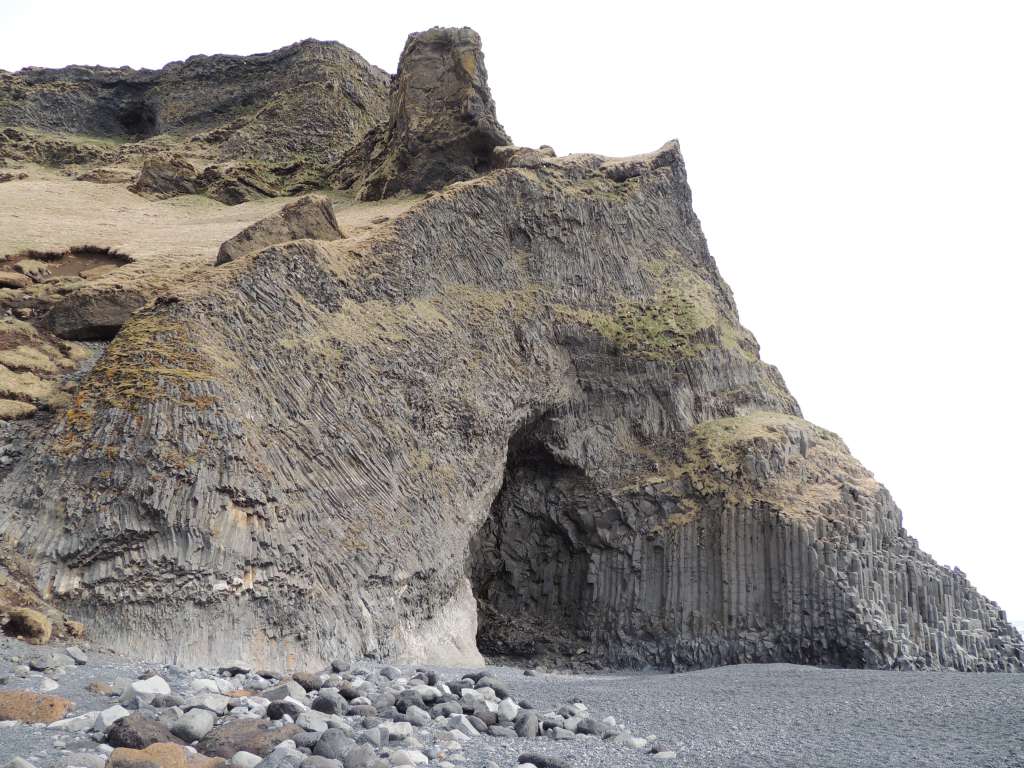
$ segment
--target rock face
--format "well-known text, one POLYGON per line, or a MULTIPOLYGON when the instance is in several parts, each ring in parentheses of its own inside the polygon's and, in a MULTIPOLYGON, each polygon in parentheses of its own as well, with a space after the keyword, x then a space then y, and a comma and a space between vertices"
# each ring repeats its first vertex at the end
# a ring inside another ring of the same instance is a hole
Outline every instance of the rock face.
POLYGON ((342 237, 332 205, 326 197, 309 195, 283 207, 278 213, 257 222, 222 244, 218 252, 216 264, 220 265, 275 244, 301 239, 309 239, 330 241, 342 237))
MULTIPOLYGON (((691 201, 683 160, 674 141, 647 155, 616 159, 505 147, 484 82, 476 37, 463 30, 436 30, 410 37, 392 93, 392 114, 362 183, 365 198, 459 181, 422 200, 390 201, 390 217, 366 203, 339 209, 359 224, 345 239, 291 240, 253 235, 251 252, 229 268, 204 270, 171 301, 155 302, 130 316, 47 432, 30 442, 0 483, 0 531, 35 567, 40 591, 90 623, 98 643, 181 662, 236 658, 272 666, 367 655, 477 663, 480 650, 496 656, 682 669, 739 661, 785 661, 881 668, 1022 669, 1024 644, 998 607, 975 591, 960 572, 940 567, 907 535, 892 499, 834 435, 804 421, 778 370, 763 362, 710 255, 691 201)), ((277 218, 252 230, 292 239, 277 218)))
POLYGON ((156 71, 75 66, 58 69, 28 68, 15 73, 0 72, 0 125, 104 137, 144 138, 162 134, 195 136, 196 141, 216 148, 221 159, 257 158, 268 163, 292 160, 298 150, 323 160, 355 143, 386 114, 388 76, 339 43, 306 40, 270 53, 247 56, 194 56, 156 71))
POLYGON ((162 199, 179 195, 197 193, 201 187, 197 171, 188 161, 178 157, 165 157, 157 156, 146 160, 137 178, 129 188, 135 192, 151 199, 162 199))
POLYGON ((494 102, 487 84, 480 38, 472 29, 435 28, 428 31, 409 35, 391 88, 389 121, 373 131, 343 161, 340 177, 348 183, 358 183, 360 197, 369 201, 402 192, 422 192, 439 189, 451 182, 471 178, 494 167, 493 148, 512 143, 496 119, 494 102))
POLYGON ((146 303, 145 296, 131 289, 107 289, 92 291, 81 290, 71 294, 53 306, 44 318, 48 329, 61 338, 73 340, 109 340, 113 338, 131 314, 146 303))
POLYGON ((79 166, 78 179, 102 183, 123 183, 128 174, 138 176, 130 188, 153 200, 181 194, 204 194, 228 205, 270 196, 291 195, 322 187, 342 156, 388 117, 389 76, 339 43, 306 40, 273 52, 248 56, 194 56, 158 70, 72 66, 60 69, 28 68, 15 73, 0 72, 0 166, 8 160, 58 166, 79 166))

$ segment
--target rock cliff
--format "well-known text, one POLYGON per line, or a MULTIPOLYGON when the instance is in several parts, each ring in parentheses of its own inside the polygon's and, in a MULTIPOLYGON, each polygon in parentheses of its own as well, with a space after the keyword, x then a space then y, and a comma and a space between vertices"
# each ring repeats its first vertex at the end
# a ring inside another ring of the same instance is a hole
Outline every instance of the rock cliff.
MULTIPOLYGON (((765 363, 706 247, 677 143, 631 159, 507 147, 487 89, 478 38, 468 30, 432 30, 409 39, 383 115, 330 177, 356 187, 367 203, 337 196, 330 239, 263 240, 214 268, 213 252, 131 316, 53 416, 35 422, 39 437, 26 443, 0 483, 0 535, 36 568, 39 591, 117 648, 188 662, 236 656, 285 665, 348 654, 450 661, 496 657, 682 669, 745 661, 786 661, 870 668, 1022 669, 1024 644, 996 605, 976 592, 961 572, 939 566, 907 535, 893 500, 834 435, 805 421, 777 369, 765 363)), ((169 264, 149 262, 121 280, 125 289, 150 286, 169 264)), ((286 212, 246 231, 316 235, 319 230, 282 227, 286 212)))

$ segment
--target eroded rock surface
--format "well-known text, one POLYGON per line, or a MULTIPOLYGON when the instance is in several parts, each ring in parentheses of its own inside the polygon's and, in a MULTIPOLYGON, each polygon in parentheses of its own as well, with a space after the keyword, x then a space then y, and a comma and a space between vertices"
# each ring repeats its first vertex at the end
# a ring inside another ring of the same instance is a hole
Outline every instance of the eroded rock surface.
MULTIPOLYGON (((977 593, 960 572, 936 565, 904 530, 895 503, 834 435, 804 421, 778 370, 763 362, 706 247, 676 143, 630 159, 508 147, 496 122, 475 34, 465 30, 433 30, 410 37, 391 91, 391 114, 341 166, 365 199, 440 188, 434 195, 390 201, 390 216, 352 202, 359 225, 343 239, 297 239, 282 213, 234 242, 247 254, 229 268, 181 270, 152 304, 117 318, 123 325, 78 387, 47 404, 60 414, 24 444, 0 481, 0 534, 32 567, 39 592, 95 629, 97 640, 137 654, 188 662, 238 657, 273 666, 365 655, 479 663, 479 650, 497 656, 681 669, 741 661, 779 661, 889 668, 1021 669, 1024 645, 997 606, 977 593)), ((11 370, 9 380, 31 402, 36 383, 11 370)), ((313 235, 332 234, 327 208, 322 215, 313 235)))
POLYGON ((362 199, 373 200, 404 192, 422 192, 439 189, 451 182, 472 178, 494 167, 493 148, 512 143, 496 119, 495 105, 488 87, 479 35, 469 28, 435 28, 425 32, 409 35, 391 88, 389 121, 373 130, 343 161, 337 178, 344 187, 355 183, 362 199))
POLYGON ((326 197, 309 195, 282 207, 280 211, 253 224, 221 245, 216 260, 217 265, 223 264, 272 245, 299 239, 336 240, 342 236, 332 205, 326 197))
POLYGON ((387 120, 390 77, 339 43, 306 40, 272 52, 245 56, 194 56, 156 70, 75 66, 58 69, 28 68, 14 73, 0 72, 0 161, 80 168, 78 177, 87 182, 124 183, 129 173, 142 171, 133 188, 150 197, 202 193, 229 205, 263 197, 293 194, 324 186, 327 172, 372 128, 387 120))

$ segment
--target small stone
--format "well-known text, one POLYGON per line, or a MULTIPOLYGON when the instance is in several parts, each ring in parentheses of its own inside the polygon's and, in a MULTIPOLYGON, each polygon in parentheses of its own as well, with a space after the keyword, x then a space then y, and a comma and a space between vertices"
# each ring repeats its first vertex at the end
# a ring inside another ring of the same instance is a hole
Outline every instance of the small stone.
POLYGON ((146 679, 133 681, 126 687, 120 698, 122 704, 150 703, 157 694, 170 694, 171 690, 167 682, 159 676, 153 676, 146 679))
POLYGON ((24 759, 20 757, 16 756, 6 765, 6 768, 36 768, 33 764, 24 759))
POLYGON ((114 750, 109 759, 108 764, 110 768, 185 768, 187 754, 180 745, 165 743, 157 743, 142 749, 136 749, 121 747, 114 750))
POLYGON ((306 708, 302 704, 289 697, 280 701, 273 701, 267 706, 266 715, 270 720, 280 720, 286 715, 292 718, 293 722, 306 708))
POLYGON ((183 707, 186 701, 181 697, 173 693, 171 694, 157 694, 150 703, 153 707, 158 708, 183 707))
POLYGON ((99 754, 80 752, 79 753, 69 756, 64 764, 76 768, 105 768, 107 761, 107 756, 103 754, 99 754))
POLYGON ((198 693, 207 692, 216 694, 220 694, 220 686, 217 680, 203 678, 192 680, 189 685, 190 689, 198 693))
POLYGON ((499 719, 505 721, 514 721, 519 712, 520 708, 513 699, 506 697, 498 704, 496 712, 499 719))
POLYGON ((461 704, 454 702, 442 702, 435 705, 431 708, 430 712, 433 717, 448 717, 455 714, 461 714, 463 711, 461 704))
POLYGON ((324 680, 323 675, 307 672, 298 672, 292 675, 292 679, 302 687, 306 691, 318 690, 322 687, 324 680))
POLYGON ((312 701, 312 709, 329 714, 339 714, 348 709, 348 702, 344 700, 340 693, 332 689, 325 689, 320 691, 318 696, 312 701))
POLYGON ((104 732, 120 720, 126 718, 131 714, 129 710, 119 705, 115 705, 97 713, 93 726, 93 730, 104 732))
POLYGON ((106 742, 114 747, 122 747, 139 750, 156 743, 177 741, 166 726, 157 720, 136 711, 129 716, 117 719, 106 731, 106 742))
POLYGON ((187 742, 197 741, 207 735, 212 729, 216 722, 216 716, 213 711, 203 708, 193 708, 188 711, 170 727, 171 733, 187 742))
POLYGON ((576 725, 576 732, 600 737, 609 731, 609 726, 602 722, 593 718, 582 718, 576 725))
POLYGON ((448 718, 447 723, 447 727, 470 737, 478 735, 479 731, 473 725, 467 716, 457 714, 448 718))
POLYGON ((493 737, 508 738, 516 738, 518 734, 513 728, 497 725, 492 725, 487 728, 487 733, 493 737))
POLYGON ((87 691, 96 695, 107 696, 111 696, 115 694, 113 687, 108 683, 101 681, 91 681, 86 687, 87 691))
POLYGON ((413 727, 411 723, 405 722, 394 722, 392 723, 385 723, 380 726, 388 735, 390 740, 401 740, 412 736, 413 732, 413 727))
POLYGON ((305 758, 300 765, 300 768, 341 768, 341 764, 339 760, 324 757, 317 755, 312 755, 305 758))
POLYGON ((44 693, 50 692, 59 688, 59 684, 54 680, 45 676, 41 681, 39 686, 39 690, 44 693))
POLYGON ((660 760, 672 760, 676 758, 676 752, 672 751, 662 751, 656 753, 652 755, 653 759, 660 760))
POLYGON ((97 714, 96 712, 88 712, 77 716, 56 721, 46 726, 49 728, 78 732, 84 732, 93 727, 97 714))
POLYGON ((388 679, 393 681, 402 676, 401 670, 392 666, 385 666, 380 670, 379 674, 388 679))
POLYGON ((506 684, 495 677, 488 675, 479 678, 476 685, 477 689, 490 688, 499 699, 510 697, 511 693, 506 684))
POLYGON ((330 665, 332 670, 337 673, 347 672, 351 667, 350 663, 340 659, 336 659, 331 661, 330 665))
POLYGON ((397 750, 391 753, 389 760, 392 766, 409 766, 420 765, 429 763, 429 760, 423 752, 412 749, 404 749, 402 750, 397 750))
POLYGON ((65 649, 65 653, 73 660, 76 665, 84 665, 88 663, 88 657, 78 646, 70 646, 65 649))
POLYGON ((253 768, 260 763, 263 758, 254 754, 243 750, 235 753, 232 757, 230 763, 233 768, 253 768))
POLYGON ((216 726, 200 741, 198 747, 205 755, 221 757, 228 759, 240 750, 248 751, 265 757, 280 743, 301 732, 301 728, 293 724, 287 724, 276 727, 270 720, 250 719, 239 719, 226 722, 216 726))
POLYGON ((419 707, 412 705, 407 708, 405 714, 409 722, 413 725, 419 727, 423 727, 429 724, 432 719, 429 713, 419 707))
POLYGON ((350 749, 342 759, 344 768, 371 768, 378 764, 378 757, 376 751, 369 744, 359 744, 350 749))
POLYGON ((287 680, 278 685, 265 689, 262 693, 263 697, 272 701, 282 700, 288 697, 298 700, 304 700, 306 697, 306 689, 293 680, 287 680))
POLYGON ((328 730, 330 728, 348 728, 347 724, 340 716, 327 714, 313 710, 307 710, 299 715, 294 722, 305 730, 320 732, 328 730))
POLYGON ((209 694, 193 697, 186 701, 183 708, 187 710, 198 708, 206 709, 215 714, 220 715, 225 714, 231 701, 230 698, 220 694, 209 694))
POLYGON ((519 765, 531 764, 539 768, 571 768, 568 762, 560 758, 547 756, 536 753, 524 753, 519 755, 518 759, 519 765))
POLYGON ((313 749, 313 754, 332 759, 342 759, 355 744, 354 740, 339 729, 332 729, 324 732, 313 749))

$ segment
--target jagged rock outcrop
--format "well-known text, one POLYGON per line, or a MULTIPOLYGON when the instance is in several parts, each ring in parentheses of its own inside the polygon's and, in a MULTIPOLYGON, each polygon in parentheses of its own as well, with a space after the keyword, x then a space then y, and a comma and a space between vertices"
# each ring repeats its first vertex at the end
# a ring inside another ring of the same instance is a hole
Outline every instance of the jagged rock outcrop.
POLYGON ((109 340, 113 338, 132 314, 146 304, 147 298, 138 291, 129 288, 113 287, 95 291, 81 290, 72 293, 55 304, 43 319, 47 329, 60 338, 77 341, 100 340, 109 340))
POLYGON ((138 176, 128 188, 135 192, 150 199, 162 199, 187 194, 196 194, 202 187, 197 170, 191 163, 180 157, 170 157, 157 156, 146 159, 138 176))
POLYGON ((502 148, 473 35, 434 30, 410 38, 392 96, 392 118, 362 194, 371 198, 459 179, 429 197, 339 206, 344 238, 267 243, 224 269, 205 268, 129 317, 48 430, 28 443, 0 482, 0 534, 34 567, 42 596, 89 622, 98 641, 143 655, 195 661, 240 657, 274 666, 362 654, 466 662, 488 654, 679 669, 742 661, 788 661, 861 667, 1020 670, 1024 645, 997 606, 976 592, 961 573, 936 565, 906 533, 891 497, 830 433, 806 422, 777 370, 763 362, 706 247, 676 142, 637 158, 557 157, 548 149, 502 148), (420 122, 428 104, 445 113, 420 122), (433 174, 447 162, 455 175, 433 174))
POLYGON ((299 154, 327 159, 351 146, 386 115, 388 76, 351 50, 337 43, 306 40, 269 53, 246 56, 194 56, 158 70, 73 66, 60 69, 28 68, 14 73, 0 72, 0 125, 101 137, 145 138, 167 133, 194 138, 195 142, 216 147, 221 160, 249 158, 271 163, 289 161, 299 154))
POLYGON ((15 73, 0 72, 0 128, 0 166, 7 160, 61 166, 80 166, 82 180, 106 182, 142 168, 134 188, 153 198, 200 193, 227 204, 280 195, 291 195, 325 186, 327 174, 369 130, 387 121, 390 77, 339 43, 306 40, 270 53, 247 56, 194 56, 158 70, 72 66, 59 69, 28 68, 15 73))
POLYGON ((404 192, 422 192, 439 189, 452 182, 471 178, 494 168, 493 148, 512 143, 496 119, 495 106, 488 86, 480 38, 476 32, 467 28, 436 28, 410 35, 405 45, 391 89, 389 120, 374 130, 342 160, 336 179, 344 187, 357 185, 360 199, 373 200, 404 192))
POLYGON ((332 205, 327 198, 317 195, 308 195, 282 207, 278 213, 254 223, 221 245, 216 260, 217 265, 229 262, 272 245, 300 239, 309 239, 330 241, 342 237, 332 205))

